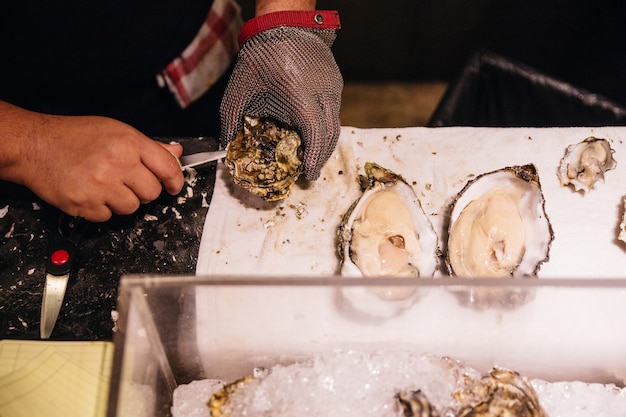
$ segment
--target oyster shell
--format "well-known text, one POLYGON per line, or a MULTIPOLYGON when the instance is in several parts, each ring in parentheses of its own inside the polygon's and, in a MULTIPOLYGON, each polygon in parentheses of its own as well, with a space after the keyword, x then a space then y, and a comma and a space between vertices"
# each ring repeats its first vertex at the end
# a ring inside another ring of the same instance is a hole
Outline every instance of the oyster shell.
POLYGON ((604 182, 604 175, 607 171, 615 168, 616 162, 613 156, 614 151, 607 140, 594 137, 590 137, 579 143, 568 146, 563 157, 560 162, 557 175, 562 186, 566 186, 571 185, 576 191, 589 192, 598 181, 604 182))
POLYGON ((354 202, 344 217, 338 230, 339 244, 339 256, 342 264, 341 273, 345 276, 368 277, 429 277, 433 275, 437 266, 438 238, 413 189, 401 176, 372 162, 367 162, 364 168, 367 178, 362 178, 365 186, 362 196, 354 202))
POLYGON ((624 243, 626 243, 626 196, 622 196, 622 207, 621 222, 619 226, 618 237, 618 239, 624 243))
POLYGON ((489 374, 479 379, 475 379, 465 374, 465 387, 452 395, 454 402, 449 406, 444 407, 440 413, 420 390, 412 391, 400 391, 395 397, 402 410, 405 417, 438 417, 442 415, 453 415, 457 417, 548 417, 539 402, 538 395, 530 383, 517 372, 502 368, 494 367, 489 374))
POLYGON ((244 377, 226 385, 220 390, 212 395, 207 404, 210 410, 212 417, 229 417, 232 413, 230 402, 234 394, 240 389, 245 386, 249 387, 259 383, 259 379, 252 376, 244 376, 244 377))
POLYGON ((527 380, 514 371, 495 367, 490 373, 478 381, 470 380, 464 389, 455 393, 454 398, 461 408, 455 415, 459 417, 548 417, 541 406, 536 392, 527 380))
POLYGON ((405 417, 440 417, 440 413, 435 408, 429 401, 421 390, 417 390, 415 391, 402 391, 396 394, 396 401, 399 403, 405 417))
POLYGON ((299 134, 294 130, 271 119, 264 119, 253 117, 245 117, 243 128, 232 142, 228 144, 225 162, 233 178, 234 182, 254 194, 268 201, 275 201, 285 198, 293 185, 303 171, 303 151, 299 134))
POLYGON ((538 272, 540 265, 549 259, 549 249, 554 236, 552 228, 544 208, 544 199, 535 165, 529 165, 509 167, 481 175, 469 181, 453 202, 449 228, 446 262, 450 275, 462 277, 484 277, 533 276, 538 272))

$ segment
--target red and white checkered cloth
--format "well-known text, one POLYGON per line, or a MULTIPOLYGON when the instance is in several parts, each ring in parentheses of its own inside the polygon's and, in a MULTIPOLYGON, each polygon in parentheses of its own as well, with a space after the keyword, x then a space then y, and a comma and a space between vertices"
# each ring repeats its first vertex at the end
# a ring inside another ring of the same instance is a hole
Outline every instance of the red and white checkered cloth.
POLYGON ((166 84, 182 108, 185 108, 211 88, 230 65, 239 50, 237 37, 242 25, 241 10, 235 0, 215 0, 202 26, 196 36, 179 57, 175 58, 156 78, 160 85, 166 84))

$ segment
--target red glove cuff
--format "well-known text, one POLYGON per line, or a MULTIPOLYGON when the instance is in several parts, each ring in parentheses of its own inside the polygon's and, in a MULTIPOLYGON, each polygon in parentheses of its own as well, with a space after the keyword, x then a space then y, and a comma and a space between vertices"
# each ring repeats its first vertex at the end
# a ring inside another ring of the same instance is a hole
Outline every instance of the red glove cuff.
POLYGON ((282 26, 303 27, 307 28, 332 29, 338 30, 341 26, 338 11, 323 10, 319 11, 283 11, 268 13, 251 19, 244 24, 239 34, 238 40, 241 47, 247 40, 261 32, 270 29, 282 26))

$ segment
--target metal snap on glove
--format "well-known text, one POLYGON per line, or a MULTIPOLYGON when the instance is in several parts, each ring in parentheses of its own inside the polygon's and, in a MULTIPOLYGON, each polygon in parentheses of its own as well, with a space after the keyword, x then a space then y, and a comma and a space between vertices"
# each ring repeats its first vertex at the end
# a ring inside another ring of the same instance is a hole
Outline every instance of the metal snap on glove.
POLYGON ((301 135, 304 146, 304 172, 308 180, 318 179, 322 167, 334 150, 340 133, 339 113, 343 86, 343 79, 330 49, 336 36, 335 31, 340 28, 338 12, 332 11, 288 11, 271 13, 254 18, 245 24, 239 36, 241 48, 221 105, 221 143, 224 148, 233 139, 243 123, 244 116, 270 117, 294 127, 301 135))

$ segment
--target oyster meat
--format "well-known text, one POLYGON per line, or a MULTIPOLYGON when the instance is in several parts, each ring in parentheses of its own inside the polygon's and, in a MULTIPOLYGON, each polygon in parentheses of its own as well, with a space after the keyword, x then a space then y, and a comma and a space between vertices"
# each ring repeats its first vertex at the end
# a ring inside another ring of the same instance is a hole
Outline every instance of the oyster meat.
POLYGON ((613 156, 614 151, 607 140, 593 137, 589 137, 582 142, 568 146, 562 159, 561 159, 557 174, 562 186, 566 186, 571 185, 576 191, 589 192, 598 181, 604 182, 604 176, 607 171, 615 168, 616 162, 613 156))
POLYGON ((268 201, 275 201, 283 199, 287 196, 291 188, 303 171, 303 151, 299 134, 293 129, 267 118, 245 117, 243 128, 232 142, 228 144, 225 162, 233 178, 234 182, 254 194, 268 201))
POLYGON ((546 413, 541 406, 536 392, 527 380, 514 371, 495 367, 489 374, 477 381, 470 380, 465 388, 455 393, 454 398, 460 406, 460 411, 454 415, 461 417, 547 417, 546 413))
POLYGON ((433 275, 437 266, 438 238, 413 189, 401 176, 372 162, 367 162, 364 168, 367 178, 363 178, 365 187, 362 195, 350 208, 344 217, 339 228, 339 255, 342 265, 341 273, 345 276, 368 277, 429 277, 433 275))
POLYGON ((453 202, 450 218, 446 262, 450 274, 459 277, 484 277, 535 276, 541 264, 548 259, 550 246, 553 239, 553 231, 544 207, 544 199, 535 165, 529 165, 509 167, 481 175, 469 181, 453 202))

